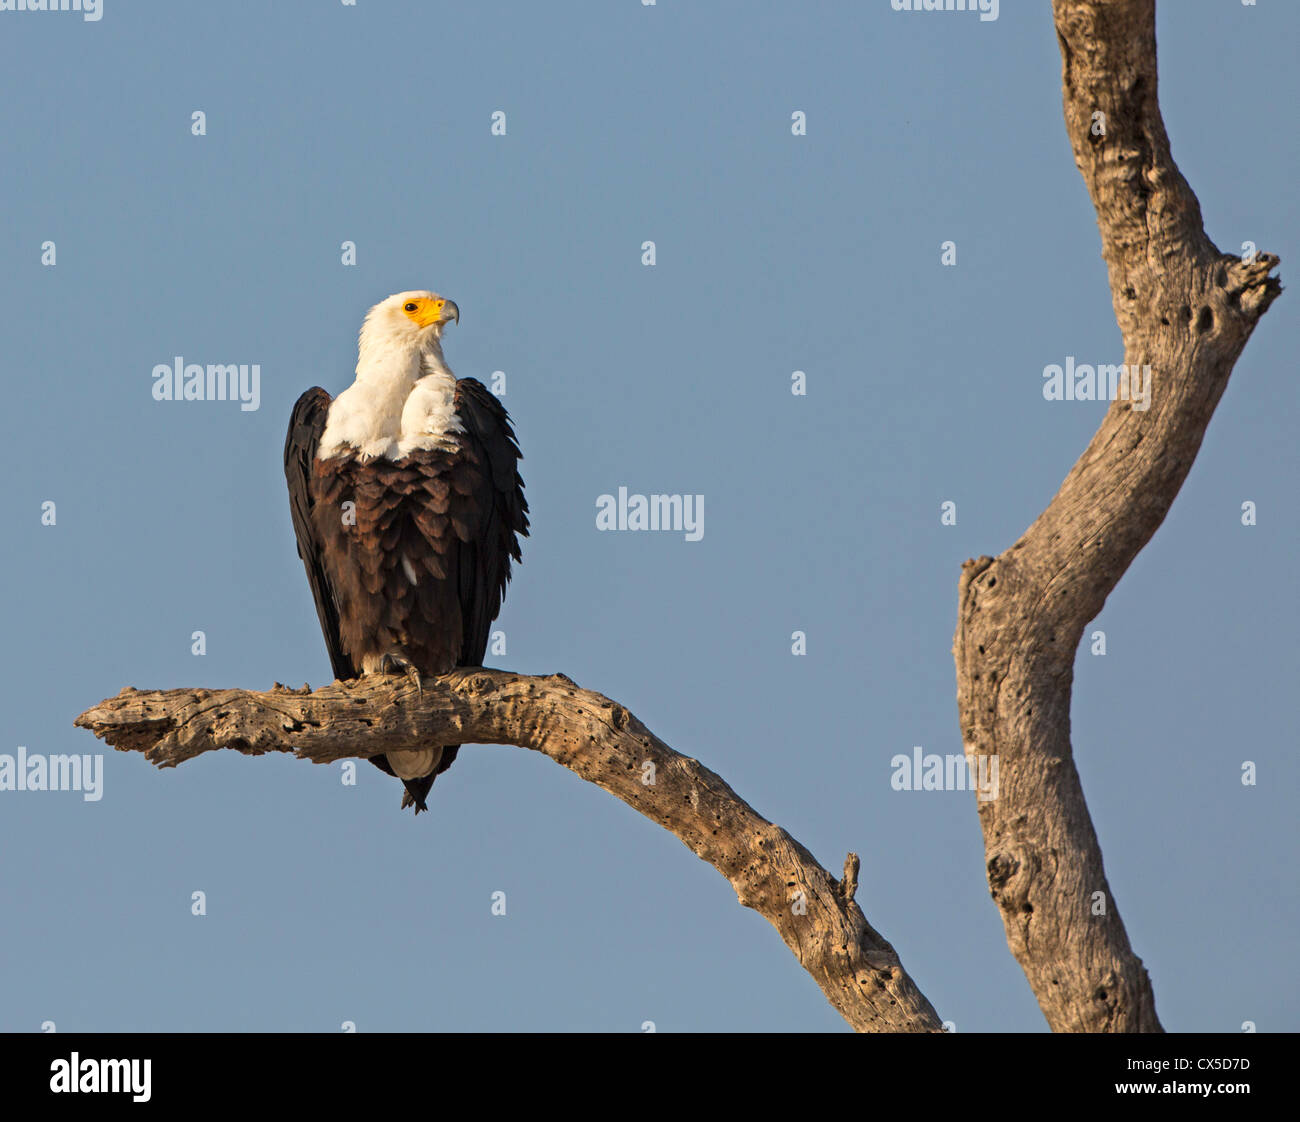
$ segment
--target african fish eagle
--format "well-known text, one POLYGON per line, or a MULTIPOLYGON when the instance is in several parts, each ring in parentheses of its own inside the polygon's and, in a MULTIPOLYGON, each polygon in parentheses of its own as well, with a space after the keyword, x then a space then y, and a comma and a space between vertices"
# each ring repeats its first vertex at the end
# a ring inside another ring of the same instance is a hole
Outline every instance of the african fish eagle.
MULTIPOLYGON (((401 670, 415 680, 447 673, 457 666, 481 666, 491 626, 499 611, 514 560, 521 560, 518 535, 528 536, 527 505, 517 467, 521 454, 506 410, 479 380, 455 377, 444 361, 440 338, 447 323, 460 320, 457 304, 430 291, 395 294, 370 309, 361 328, 355 381, 334 400, 319 386, 304 393, 293 408, 283 457, 293 524, 336 679, 401 670)), ((445 745, 373 756, 370 761, 405 784, 402 808, 414 804, 418 815, 436 777, 453 763, 460 745, 445 745)))

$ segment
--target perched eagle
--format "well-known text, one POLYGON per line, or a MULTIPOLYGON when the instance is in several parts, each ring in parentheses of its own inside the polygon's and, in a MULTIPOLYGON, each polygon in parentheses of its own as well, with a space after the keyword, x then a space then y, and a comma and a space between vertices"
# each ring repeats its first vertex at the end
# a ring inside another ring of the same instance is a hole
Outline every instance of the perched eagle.
MULTIPOLYGON (((518 535, 528 535, 527 505, 517 468, 520 452, 505 408, 478 380, 454 377, 444 360, 440 339, 446 323, 460 320, 457 304, 428 291, 394 294, 369 310, 361 329, 355 382, 334 400, 318 386, 304 393, 294 407, 283 454, 294 528, 337 680, 402 670, 414 679, 445 674, 457 666, 481 666, 491 624, 499 611, 513 560, 521 560, 518 535)), ((402 807, 414 804, 418 815, 436 777, 454 762, 459 744, 372 756, 372 762, 405 784, 402 807)))

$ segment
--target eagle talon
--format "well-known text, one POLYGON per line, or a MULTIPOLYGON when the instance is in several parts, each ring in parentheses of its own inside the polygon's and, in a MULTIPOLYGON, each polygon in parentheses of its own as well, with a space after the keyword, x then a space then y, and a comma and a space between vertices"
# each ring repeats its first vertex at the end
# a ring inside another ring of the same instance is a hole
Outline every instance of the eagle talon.
POLYGON ((402 672, 414 685, 418 694, 422 694, 422 680, 419 670, 408 660, 398 655, 391 653, 386 653, 381 657, 380 666, 380 672, 386 675, 395 672, 402 672))

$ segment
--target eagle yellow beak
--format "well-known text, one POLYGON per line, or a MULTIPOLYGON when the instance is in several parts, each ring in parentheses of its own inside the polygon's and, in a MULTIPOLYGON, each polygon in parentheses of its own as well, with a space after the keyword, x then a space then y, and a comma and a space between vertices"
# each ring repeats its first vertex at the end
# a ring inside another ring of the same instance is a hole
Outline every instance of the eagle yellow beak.
POLYGON ((404 313, 419 327, 426 328, 435 325, 441 325, 453 320, 459 323, 459 310, 455 302, 441 298, 433 299, 426 298, 417 301, 418 309, 404 313))

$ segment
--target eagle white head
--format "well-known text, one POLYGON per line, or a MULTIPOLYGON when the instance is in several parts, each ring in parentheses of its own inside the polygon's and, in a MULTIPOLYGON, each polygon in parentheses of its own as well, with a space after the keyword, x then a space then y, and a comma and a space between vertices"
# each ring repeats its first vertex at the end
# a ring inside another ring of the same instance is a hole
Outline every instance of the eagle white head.
POLYGON ((392 295, 372 307, 367 314, 360 331, 359 348, 363 354, 368 350, 439 348, 443 328, 449 322, 459 322, 459 309, 455 303, 431 291, 409 291, 392 295))

